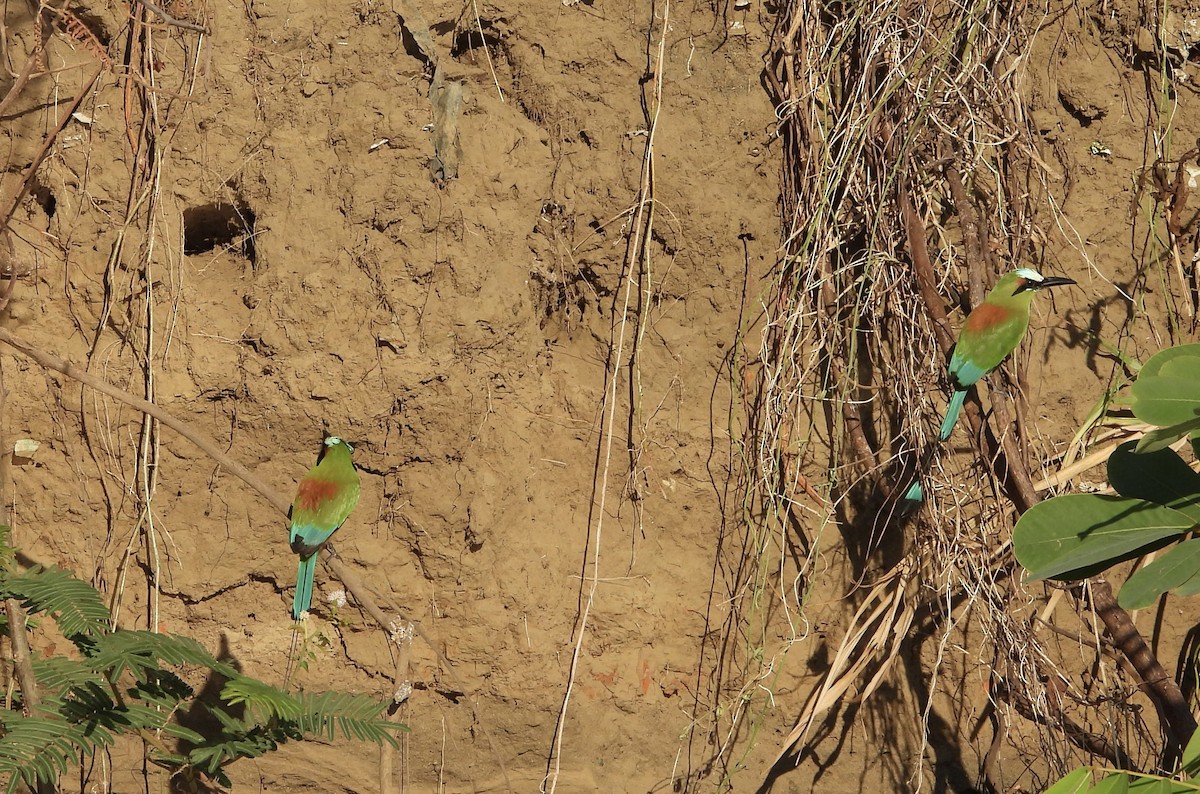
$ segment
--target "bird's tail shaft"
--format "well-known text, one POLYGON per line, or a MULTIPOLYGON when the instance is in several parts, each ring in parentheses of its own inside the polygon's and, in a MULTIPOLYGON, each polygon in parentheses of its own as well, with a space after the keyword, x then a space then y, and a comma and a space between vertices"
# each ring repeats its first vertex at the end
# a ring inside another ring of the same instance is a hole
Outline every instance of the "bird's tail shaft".
POLYGON ((298 621, 301 615, 310 609, 315 578, 316 554, 300 558, 297 576, 297 583, 293 601, 293 618, 298 621))
MULTIPOLYGON (((928 472, 938 447, 934 446, 929 449, 916 468, 913 481, 904 493, 903 500, 911 506, 919 505, 924 499, 922 480, 928 472)), ((944 442, 950 437, 964 403, 966 390, 956 390, 952 396, 939 432, 939 441, 944 442)))
POLYGON ((963 405, 966 394, 966 390, 955 390, 948 406, 946 414, 941 426, 939 434, 939 440, 944 441, 949 439, 963 405))

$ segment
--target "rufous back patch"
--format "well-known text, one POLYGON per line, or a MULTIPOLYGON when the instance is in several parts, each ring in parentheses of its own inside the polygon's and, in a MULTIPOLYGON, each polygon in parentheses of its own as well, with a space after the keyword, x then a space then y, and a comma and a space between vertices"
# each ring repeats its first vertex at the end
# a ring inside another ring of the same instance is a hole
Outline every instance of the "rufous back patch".
POLYGON ((338 486, 334 483, 316 479, 305 479, 299 484, 297 503, 301 510, 316 510, 324 500, 332 497, 336 494, 338 486))
POLYGON ((981 332, 1010 318, 1010 310, 987 303, 983 303, 970 313, 964 329, 973 332, 981 332))

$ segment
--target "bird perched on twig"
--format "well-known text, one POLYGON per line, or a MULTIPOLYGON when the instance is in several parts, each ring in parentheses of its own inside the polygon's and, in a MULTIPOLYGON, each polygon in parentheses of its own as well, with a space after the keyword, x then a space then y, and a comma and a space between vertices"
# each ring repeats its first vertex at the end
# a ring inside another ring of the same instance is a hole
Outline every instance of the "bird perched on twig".
POLYGON ((310 608, 315 577, 316 555, 333 534, 345 521, 356 505, 360 494, 360 480, 351 459, 352 447, 340 438, 331 436, 326 438, 317 462, 301 480, 290 513, 291 522, 289 538, 291 549, 300 556, 296 589, 293 601, 293 618, 297 620, 310 608))
MULTIPOLYGON (((939 441, 945 441, 950 437, 964 402, 968 389, 986 374, 996 368, 1018 346, 1028 327, 1033 296, 1040 290, 1054 286, 1076 284, 1071 278, 1043 276, 1032 268, 1019 268, 1002 276, 983 301, 967 317, 955 346, 948 369, 953 393, 939 432, 939 441)), ((905 500, 918 503, 924 497, 919 477, 906 492, 905 500)))

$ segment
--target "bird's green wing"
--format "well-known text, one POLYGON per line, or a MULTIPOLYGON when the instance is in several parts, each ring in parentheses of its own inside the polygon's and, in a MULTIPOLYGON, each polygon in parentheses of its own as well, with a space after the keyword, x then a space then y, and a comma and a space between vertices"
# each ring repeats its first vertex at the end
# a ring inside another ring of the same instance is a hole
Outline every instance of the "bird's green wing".
POLYGON ((349 452, 343 449, 332 448, 317 466, 313 467, 300 482, 296 498, 292 506, 290 540, 293 550, 303 554, 312 554, 341 526, 356 506, 360 493, 359 477, 350 460, 349 452))
POLYGON ((972 384, 984 375, 997 367, 1018 345, 1028 326, 1029 316, 1028 309, 995 306, 985 302, 972 312, 962 330, 951 360, 949 371, 957 384, 964 387, 972 384))

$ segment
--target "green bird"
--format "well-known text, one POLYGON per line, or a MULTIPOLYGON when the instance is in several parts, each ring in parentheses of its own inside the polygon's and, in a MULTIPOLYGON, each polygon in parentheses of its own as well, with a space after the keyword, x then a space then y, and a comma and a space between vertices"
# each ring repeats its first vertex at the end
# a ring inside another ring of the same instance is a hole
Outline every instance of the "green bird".
POLYGON ((310 608, 313 591, 317 553, 349 516, 358 502, 360 491, 360 480, 351 459, 352 447, 338 437, 326 437, 317 462, 301 480, 290 513, 291 522, 289 540, 292 551, 300 555, 296 589, 293 601, 293 618, 297 620, 310 608))
MULTIPOLYGON (((949 438, 962 408, 968 389, 986 374, 995 369, 1018 346, 1028 327, 1033 296, 1040 290, 1055 286, 1075 284, 1074 280, 1063 277, 1045 277, 1032 268, 1019 268, 1002 276, 983 301, 968 315, 955 346, 948 369, 949 379, 954 390, 939 433, 939 441, 945 441, 949 438)), ((909 489, 905 498, 910 501, 920 501, 924 495, 918 480, 909 489)))

